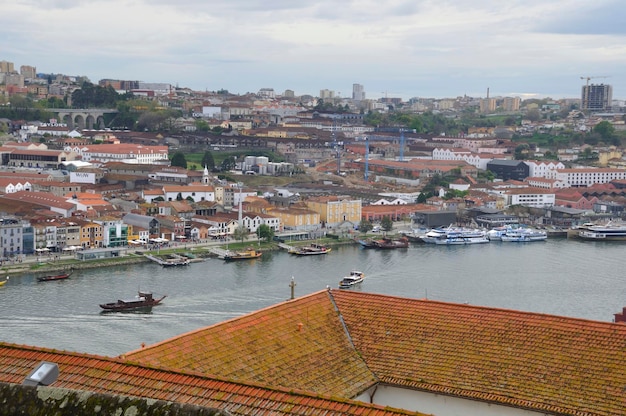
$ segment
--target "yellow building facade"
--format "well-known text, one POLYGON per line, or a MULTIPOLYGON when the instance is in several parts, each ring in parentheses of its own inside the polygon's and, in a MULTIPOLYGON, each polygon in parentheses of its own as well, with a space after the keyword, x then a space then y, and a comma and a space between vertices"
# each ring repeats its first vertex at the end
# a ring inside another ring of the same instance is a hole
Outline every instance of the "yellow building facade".
POLYGON ((345 222, 350 222, 357 225, 361 220, 362 201, 345 196, 323 196, 325 197, 312 198, 306 201, 306 207, 320 214, 320 219, 326 226, 335 226, 345 222))

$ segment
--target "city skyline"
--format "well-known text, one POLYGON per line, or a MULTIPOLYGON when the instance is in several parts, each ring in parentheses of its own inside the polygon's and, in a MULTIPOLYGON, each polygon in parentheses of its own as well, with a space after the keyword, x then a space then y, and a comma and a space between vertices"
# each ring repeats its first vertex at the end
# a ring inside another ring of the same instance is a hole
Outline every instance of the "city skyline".
POLYGON ((591 3, 576 0, 540 1, 536 0, 500 2, 485 0, 470 2, 390 1, 381 5, 369 0, 360 0, 345 4, 322 0, 307 2, 246 0, 203 2, 195 0, 181 0, 173 4, 162 0, 146 1, 73 2, 65 0, 18 0, 5 5, 0 20, 0 59, 14 62, 17 70, 22 65, 36 66, 38 72, 85 76, 95 83, 106 78, 168 83, 201 91, 225 89, 240 94, 272 87, 278 94, 289 88, 297 95, 318 95, 321 89, 334 90, 340 97, 351 98, 353 84, 362 84, 367 98, 396 97, 407 99, 414 97, 450 98, 463 95, 476 97, 495 96, 518 96, 522 98, 580 98, 582 88, 587 82, 613 85, 613 99, 626 99, 626 31, 621 24, 621 4, 614 0, 601 0, 591 3))

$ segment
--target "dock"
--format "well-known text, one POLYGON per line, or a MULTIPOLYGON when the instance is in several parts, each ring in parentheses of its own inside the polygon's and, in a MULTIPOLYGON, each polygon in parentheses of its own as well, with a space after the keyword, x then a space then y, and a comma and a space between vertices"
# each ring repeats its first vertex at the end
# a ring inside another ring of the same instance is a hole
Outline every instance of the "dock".
POLYGON ((208 251, 213 254, 220 258, 223 258, 228 255, 231 254, 231 251, 229 250, 216 247, 213 247, 208 250, 208 251))
POLYGON ((180 266, 186 266, 191 262, 186 257, 175 255, 175 257, 167 259, 163 259, 163 258, 147 254, 146 253, 145 257, 165 267, 180 266))
POLYGON ((296 249, 296 248, 287 244, 283 243, 278 243, 278 246, 282 249, 289 251, 287 252, 295 251, 296 249))

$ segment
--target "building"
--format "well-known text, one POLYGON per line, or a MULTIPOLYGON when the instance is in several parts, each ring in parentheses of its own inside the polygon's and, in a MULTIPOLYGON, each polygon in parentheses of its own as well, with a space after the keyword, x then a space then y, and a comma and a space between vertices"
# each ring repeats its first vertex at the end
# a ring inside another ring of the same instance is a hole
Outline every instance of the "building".
POLYGON ((591 112, 602 111, 607 111, 611 109, 612 101, 612 86, 603 84, 593 84, 589 85, 582 86, 582 92, 581 96, 582 100, 582 105, 581 110, 591 112))
POLYGON ((487 169, 495 174, 497 178, 505 181, 510 180, 515 180, 522 181, 529 176, 529 166, 524 161, 516 160, 507 160, 495 159, 488 163, 487 164, 487 169))
POLYGON ((81 156, 83 161, 88 162, 92 162, 97 161, 101 163, 110 162, 120 162, 132 164, 156 164, 169 163, 167 146, 148 146, 126 143, 121 144, 105 144, 81 146, 67 146, 63 149, 67 152, 73 152, 81 156))
POLYGON ((599 184, 608 183, 617 180, 622 180, 626 179, 626 169, 598 168, 581 168, 577 169, 557 169, 553 171, 552 178, 561 181, 566 184, 567 187, 588 187, 595 184, 599 184))
POLYGON ((362 201, 345 196, 323 196, 321 197, 311 198, 306 201, 307 208, 319 213, 322 224, 328 227, 334 227, 350 221, 354 226, 361 221, 362 211, 362 201))
POLYGON ((353 84, 352 99, 355 101, 362 101, 366 99, 365 93, 364 86, 360 84, 353 84))

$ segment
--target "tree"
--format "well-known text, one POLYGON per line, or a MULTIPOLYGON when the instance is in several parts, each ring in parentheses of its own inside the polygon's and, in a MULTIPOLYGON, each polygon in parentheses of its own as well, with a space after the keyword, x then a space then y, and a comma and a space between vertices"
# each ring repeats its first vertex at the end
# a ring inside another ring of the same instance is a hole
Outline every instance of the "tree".
POLYGON ((261 224, 257 229, 256 233, 259 239, 264 239, 267 243, 271 242, 274 236, 274 231, 271 227, 266 224, 261 224))
POLYGON ((176 197, 176 201, 182 201, 183 199, 182 194, 183 193, 179 192, 176 197))
POLYGON ((373 225, 370 221, 366 219, 362 219, 359 224, 359 232, 360 232, 364 234, 368 233, 369 231, 373 229, 373 225))
POLYGON ((418 196, 416 200, 416 203, 426 203, 428 197, 425 192, 421 192, 418 196))
POLYGON ((233 157, 228 157, 224 159, 221 164, 221 169, 224 171, 226 171, 234 169, 235 165, 235 158, 233 157))
POLYGON ((203 168, 205 167, 209 169, 209 170, 213 170, 215 168, 215 164, 214 159, 211 152, 209 151, 205 151, 205 152, 202 159, 201 164, 203 168))
POLYGON ((381 221, 381 228, 385 231, 391 231, 393 227, 393 222, 389 216, 384 216, 381 221))
POLYGON ((175 166, 185 168, 186 170, 187 166, 187 162, 185 157, 183 153, 179 151, 179 152, 174 153, 174 154, 171 159, 171 166, 175 166))
POLYGON ((607 139, 611 139, 615 133, 615 128, 610 122, 606 121, 602 121, 593 127, 593 133, 597 133, 603 141, 607 141, 607 139))
POLYGON ((243 242, 246 237, 248 236, 249 232, 247 228, 243 226, 239 226, 234 230, 233 235, 234 238, 243 242))

